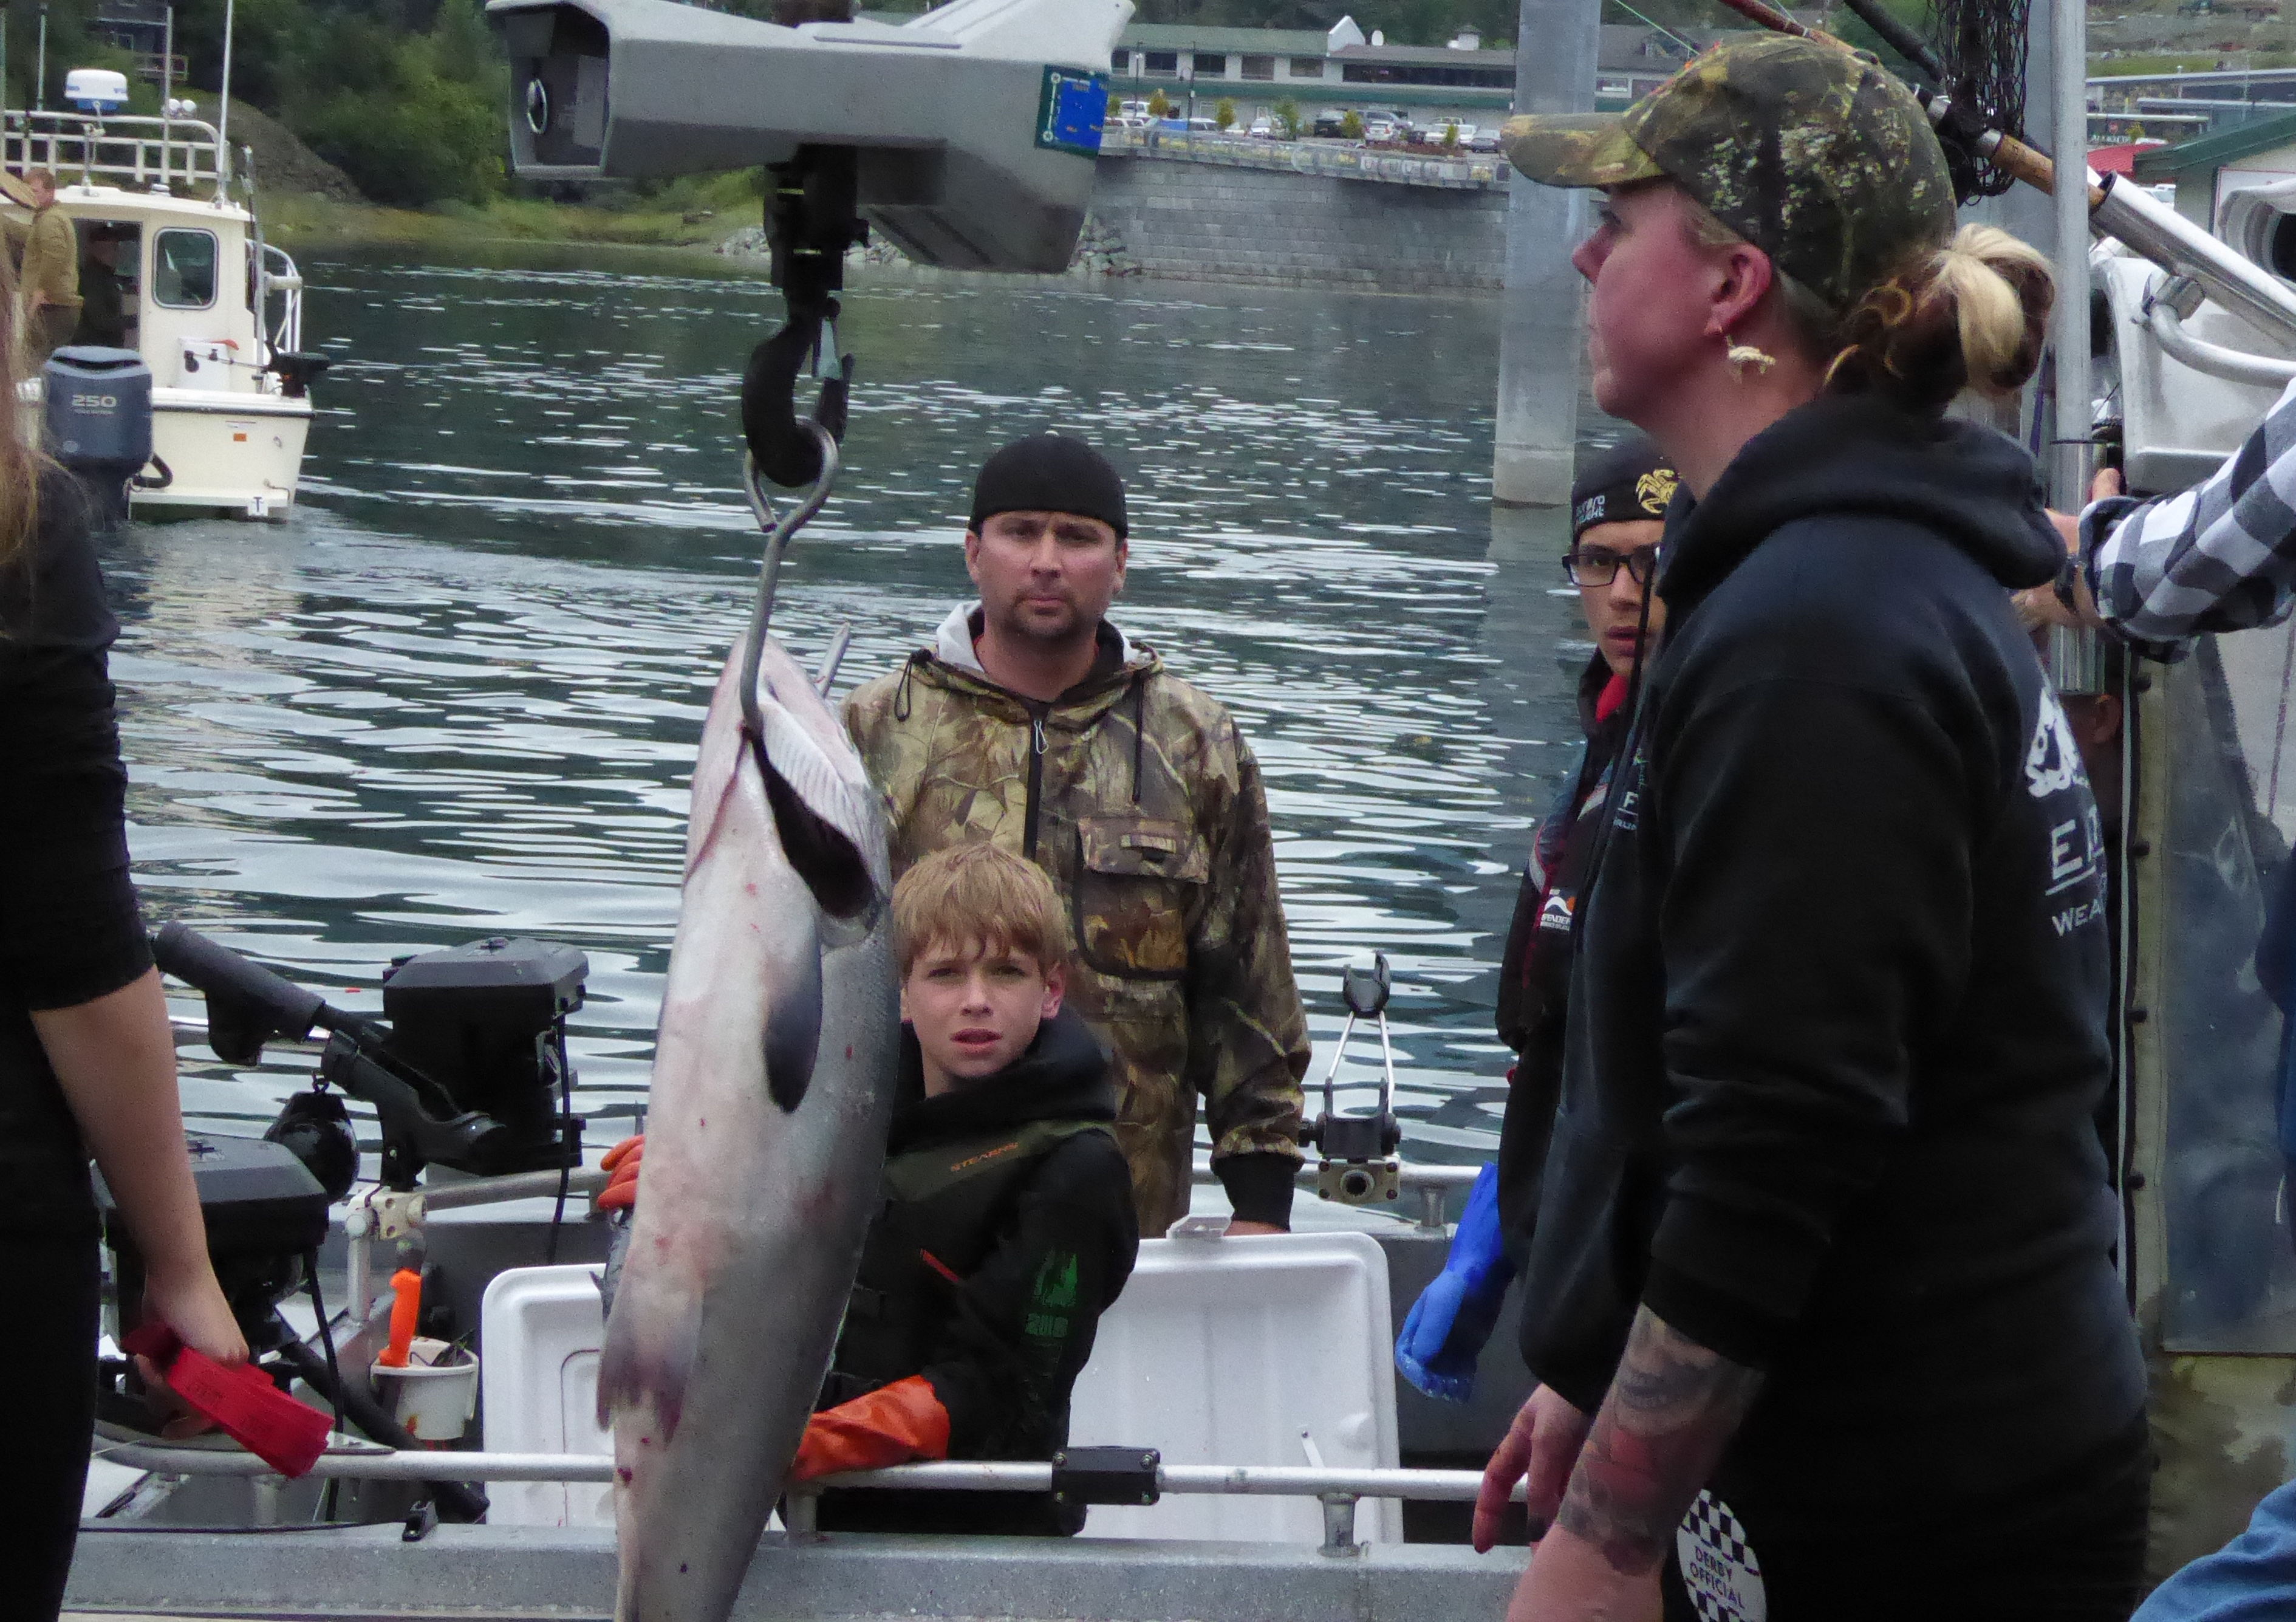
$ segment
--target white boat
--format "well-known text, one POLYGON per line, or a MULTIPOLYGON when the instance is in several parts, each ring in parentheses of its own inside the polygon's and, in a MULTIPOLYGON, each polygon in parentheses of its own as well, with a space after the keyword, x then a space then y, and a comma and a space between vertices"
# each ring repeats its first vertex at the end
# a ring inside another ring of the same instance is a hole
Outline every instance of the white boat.
MULTIPOLYGON (((58 176, 57 207, 71 219, 80 241, 83 289, 105 269, 90 257, 91 233, 103 228, 115 243, 125 331, 119 347, 136 350, 152 373, 152 462, 131 482, 131 508, 142 517, 173 512, 283 520, 293 505, 312 410, 308 384, 325 363, 300 353, 302 280, 291 257, 262 238, 245 164, 235 168, 217 128, 190 117, 98 117, 78 111, 7 111, 0 138, 0 162, 13 176, 45 168, 58 176)), ((44 410, 41 380, 24 381, 20 400, 35 432, 44 410)), ((20 230, 29 215, 14 201, 0 216, 20 230)))

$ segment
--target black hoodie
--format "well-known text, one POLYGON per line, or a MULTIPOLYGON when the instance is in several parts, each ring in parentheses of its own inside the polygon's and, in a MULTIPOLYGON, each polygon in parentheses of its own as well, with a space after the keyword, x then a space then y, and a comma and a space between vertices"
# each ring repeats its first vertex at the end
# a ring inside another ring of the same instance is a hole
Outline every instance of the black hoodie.
MULTIPOLYGON (((1135 1264, 1138 1238, 1128 1167, 1111 1129, 1116 1112, 1106 1058, 1085 1021, 1064 1008, 1005 1070, 935 1097, 925 1097, 914 1036, 903 1030, 902 1100, 890 1128, 883 1204, 873 1222, 821 1405, 826 1407, 903 1378, 922 1373, 948 1416, 951 1459, 1044 1460, 1066 1443, 1070 1391, 1092 1351, 1098 1317, 1119 1294, 1135 1264)), ((824 1528, 1072 1534, 1084 1518, 1042 1494, 857 1491, 824 1494, 819 1517, 824 1528)))
POLYGON ((2051 578, 2062 551, 2033 499, 2030 459, 2007 438, 1967 423, 1911 418, 1875 400, 1820 398, 1753 438, 1699 503, 1669 515, 1666 644, 1650 669, 1587 904, 1571 980, 1562 1097, 1525 1280, 1524 1355, 1537 1376, 1587 1411, 1602 1402, 1637 1306, 1767 1379, 1713 1484, 1748 1520, 1823 1528, 1831 1519, 1951 1513, 2014 1494, 2128 1437, 2143 1409, 2144 1368, 2112 1257, 2120 1226, 2093 1118, 2108 1080, 2105 863, 2095 807, 2069 729, 2006 594, 2051 578))

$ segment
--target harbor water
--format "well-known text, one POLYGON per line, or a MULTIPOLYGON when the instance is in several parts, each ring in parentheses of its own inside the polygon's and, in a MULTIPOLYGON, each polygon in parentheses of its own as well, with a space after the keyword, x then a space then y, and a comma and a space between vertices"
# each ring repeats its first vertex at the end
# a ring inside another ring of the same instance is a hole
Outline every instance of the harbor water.
MULTIPOLYGON (((738 491, 734 399, 742 361, 779 307, 762 277, 698 258, 526 249, 447 266, 372 254, 310 257, 307 331, 343 364, 321 384, 301 506, 284 526, 198 521, 133 526, 108 544, 135 870, 150 919, 183 918, 350 1008, 380 1009, 379 976, 394 956, 496 935, 567 941, 590 956, 589 999, 572 1028, 593 1155, 641 1104, 678 893, 688 773, 711 684, 747 612, 760 539, 738 491)), ((1472 1161, 1495 1144, 1507 1059, 1488 1029, 1495 971, 1529 827, 1575 757, 1576 602, 1561 587, 1562 515, 1494 512, 1489 497, 1497 301, 1146 283, 931 277, 869 271, 856 281, 842 335, 860 360, 844 479, 784 573, 775 631, 808 660, 851 626, 839 691, 896 664, 967 591, 959 540, 973 468, 999 442, 1045 428, 1091 437, 1128 471, 1134 543, 1118 622, 1234 709, 1265 770, 1295 958, 1323 1071, 1339 1028, 1338 968, 1358 951, 1389 954, 1406 1157, 1472 1161)), ((276 1051, 255 1071, 222 1066, 188 1028, 181 1044, 193 1124, 254 1133, 310 1070, 308 1055, 276 1051)), ((1368 1105, 1378 1050, 1358 1040, 1341 1075, 1343 1104, 1368 1105)))

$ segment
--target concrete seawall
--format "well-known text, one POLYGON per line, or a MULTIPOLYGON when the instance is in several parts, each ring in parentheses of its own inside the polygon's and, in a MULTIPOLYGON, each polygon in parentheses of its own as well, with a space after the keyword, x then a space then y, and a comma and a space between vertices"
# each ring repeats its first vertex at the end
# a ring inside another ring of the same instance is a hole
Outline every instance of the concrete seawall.
POLYGON ((1503 185, 1444 187, 1129 155, 1100 158, 1091 209, 1095 228, 1087 233, 1093 260, 1164 278, 1277 285, 1340 287, 1403 292, 1497 291, 1503 283, 1507 194, 1503 185))

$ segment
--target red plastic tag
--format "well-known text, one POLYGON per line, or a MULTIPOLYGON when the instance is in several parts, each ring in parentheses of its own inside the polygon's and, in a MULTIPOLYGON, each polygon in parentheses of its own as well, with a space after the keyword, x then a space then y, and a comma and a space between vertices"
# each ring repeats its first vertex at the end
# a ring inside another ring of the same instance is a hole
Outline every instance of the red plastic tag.
POLYGON ((168 1326, 153 1321, 141 1326, 123 1341, 123 1350, 149 1358, 159 1367, 169 1388, 195 1411, 213 1421, 243 1446, 291 1479, 305 1475, 324 1450, 331 1423, 328 1416, 280 1391, 266 1375, 250 1364, 230 1368, 183 1344, 168 1326))

